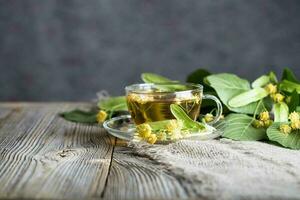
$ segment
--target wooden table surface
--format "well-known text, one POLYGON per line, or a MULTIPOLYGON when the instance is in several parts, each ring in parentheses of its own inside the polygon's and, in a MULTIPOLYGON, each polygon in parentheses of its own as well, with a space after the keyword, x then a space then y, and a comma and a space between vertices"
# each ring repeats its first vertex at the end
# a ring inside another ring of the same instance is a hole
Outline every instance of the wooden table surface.
MULTIPOLYGON (((76 108, 88 109, 91 104, 83 103, 0 103, 0 199, 106 199, 203 199, 198 190, 198 185, 191 184, 188 180, 177 178, 167 170, 162 170, 156 162, 146 157, 136 155, 131 148, 127 147, 124 142, 108 135, 99 125, 87 125, 69 122, 59 117, 58 113, 76 108)), ((234 158, 243 154, 247 155, 247 161, 252 165, 244 170, 255 168, 255 162, 250 159, 259 159, 263 162, 258 163, 257 169, 271 162, 271 173, 277 173, 280 168, 282 157, 277 161, 272 158, 272 154, 264 157, 264 153, 256 154, 248 150, 238 154, 238 151, 244 151, 239 145, 228 150, 228 158, 233 157, 232 164, 236 160, 240 162, 240 157, 234 158)), ((283 167, 288 164, 293 168, 289 169, 289 175, 298 176, 296 165, 298 162, 282 163, 283 167)), ((295 192, 300 183, 294 186, 293 197, 297 196, 295 192)), ((264 144, 258 143, 258 149, 264 144)), ((214 156, 221 156, 224 154, 217 154, 214 156)))
POLYGON ((136 156, 131 152, 130 148, 124 147, 124 142, 108 135, 102 127, 95 125, 86 125, 68 122, 58 116, 58 113, 76 108, 88 108, 90 104, 80 103, 0 103, 0 199, 6 198, 17 199, 21 198, 30 199, 97 199, 101 198, 108 199, 178 199, 193 197, 191 193, 186 191, 183 183, 166 172, 160 170, 151 160, 136 156))

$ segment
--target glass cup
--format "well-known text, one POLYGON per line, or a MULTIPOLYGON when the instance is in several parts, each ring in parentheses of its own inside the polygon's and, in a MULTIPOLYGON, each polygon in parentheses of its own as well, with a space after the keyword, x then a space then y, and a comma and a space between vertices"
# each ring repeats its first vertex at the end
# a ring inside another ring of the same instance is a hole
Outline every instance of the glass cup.
POLYGON ((147 122, 151 122, 163 120, 175 119, 170 110, 170 104, 176 104, 181 105, 189 116, 194 120, 198 118, 200 111, 201 103, 203 99, 210 99, 216 102, 217 111, 214 120, 210 123, 213 124, 219 120, 222 113, 222 105, 218 98, 212 95, 203 94, 203 86, 199 84, 184 83, 186 84, 178 83, 155 84, 151 83, 144 83, 142 84, 135 84, 125 87, 128 109, 132 118, 137 125, 147 122))

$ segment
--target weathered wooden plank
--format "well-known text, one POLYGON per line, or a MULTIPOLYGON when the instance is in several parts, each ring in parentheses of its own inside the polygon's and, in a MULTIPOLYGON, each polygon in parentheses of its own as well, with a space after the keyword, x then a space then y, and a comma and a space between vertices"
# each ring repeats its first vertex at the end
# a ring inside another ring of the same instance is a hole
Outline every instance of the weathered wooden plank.
POLYGON ((152 160, 148 158, 136 156, 129 147, 116 147, 114 152, 113 157, 110 174, 109 175, 107 185, 104 192, 104 198, 109 199, 186 199, 192 197, 191 191, 187 191, 185 187, 187 184, 182 182, 176 178, 168 171, 162 169, 159 164, 152 160))
POLYGON ((100 198, 105 186, 113 151, 112 138, 108 136, 104 130, 98 126, 86 125, 81 125, 64 121, 57 113, 77 107, 85 107, 88 105, 78 104, 11 104, 0 104, 0 113, 7 113, 1 115, 0 124, 0 198, 15 198, 70 199, 100 198))
MULTIPOLYGON (((147 179, 139 180, 139 172, 143 170, 143 167, 149 159, 155 160, 145 167, 146 174, 142 177, 147 177, 152 175, 151 169, 156 168, 162 171, 166 170, 169 175, 176 178, 184 189, 189 199, 300 199, 300 152, 261 142, 253 141, 234 141, 228 139, 201 141, 193 141, 185 140, 164 146, 155 145, 151 146, 145 146, 137 143, 134 149, 135 159, 140 157, 140 161, 129 159, 123 161, 124 157, 116 158, 117 164, 112 163, 112 169, 120 164, 128 167, 120 170, 121 172, 115 175, 112 179, 127 183, 121 179, 128 179, 128 185, 135 185, 129 182, 141 183, 149 190, 139 188, 135 183, 136 191, 155 193, 158 189, 147 179), (138 171, 132 174, 133 167, 135 164, 140 166, 138 171), (144 157, 146 161, 141 161, 144 157), (158 164, 161 168, 157 167, 158 164)), ((134 194, 127 194, 128 199, 140 199, 134 194)), ((144 194, 149 199, 157 199, 162 197, 151 196, 144 194)), ((111 191, 110 196, 117 198, 116 194, 111 191)), ((132 150, 128 150, 123 153, 130 155, 132 150)), ((118 184, 115 180, 111 186, 113 192, 113 185, 118 184)), ((120 185, 115 188, 119 189, 120 185)))

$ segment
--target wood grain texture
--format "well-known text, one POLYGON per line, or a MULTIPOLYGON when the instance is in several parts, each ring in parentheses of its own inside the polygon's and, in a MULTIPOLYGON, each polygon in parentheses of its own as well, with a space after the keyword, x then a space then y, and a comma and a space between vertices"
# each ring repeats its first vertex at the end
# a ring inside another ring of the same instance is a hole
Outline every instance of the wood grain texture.
POLYGON ((105 188, 104 197, 107 199, 187 199, 195 197, 193 192, 187 190, 188 182, 182 182, 182 180, 175 178, 171 172, 167 170, 163 170, 158 163, 146 157, 139 156, 134 153, 131 148, 125 147, 116 147, 114 153, 110 173, 108 179, 107 187, 105 188))
POLYGON ((68 122, 58 116, 58 113, 75 108, 88 108, 90 104, 78 103, 0 103, 0 199, 6 198, 15 199, 23 198, 28 199, 150 199, 185 199, 193 197, 192 192, 187 189, 188 183, 174 177, 172 173, 162 169, 158 163, 148 158, 135 155, 131 148, 126 147, 126 143, 109 136, 99 125, 86 125, 68 122))
POLYGON ((77 107, 86 108, 88 104, 0 104, 0 198, 26 198, 49 199, 75 199, 100 198, 105 186, 113 151, 113 140, 103 129, 96 125, 81 125, 74 123, 67 122, 57 115, 60 112, 77 107))
POLYGON ((77 108, 89 108, 91 104, 79 103, 0 103, 0 199, 126 199, 130 200, 137 199, 279 199, 299 199, 300 178, 299 167, 299 152, 259 142, 241 142, 226 140, 199 141, 195 143, 191 141, 182 141, 165 146, 154 145, 146 147, 132 148, 126 146, 126 142, 111 137, 98 125, 87 125, 68 122, 58 116, 60 112, 77 108))

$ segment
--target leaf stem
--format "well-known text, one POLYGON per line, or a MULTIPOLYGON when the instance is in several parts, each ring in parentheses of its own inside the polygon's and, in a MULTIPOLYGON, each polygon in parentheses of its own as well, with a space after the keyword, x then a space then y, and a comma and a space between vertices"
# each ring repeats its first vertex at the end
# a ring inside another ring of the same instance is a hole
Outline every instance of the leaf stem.
MULTIPOLYGON (((263 99, 259 100, 259 101, 255 109, 255 111, 253 115, 253 118, 252 118, 254 121, 258 112, 259 107, 261 106, 262 100, 263 99)), ((265 109, 265 106, 264 107, 265 109)))

